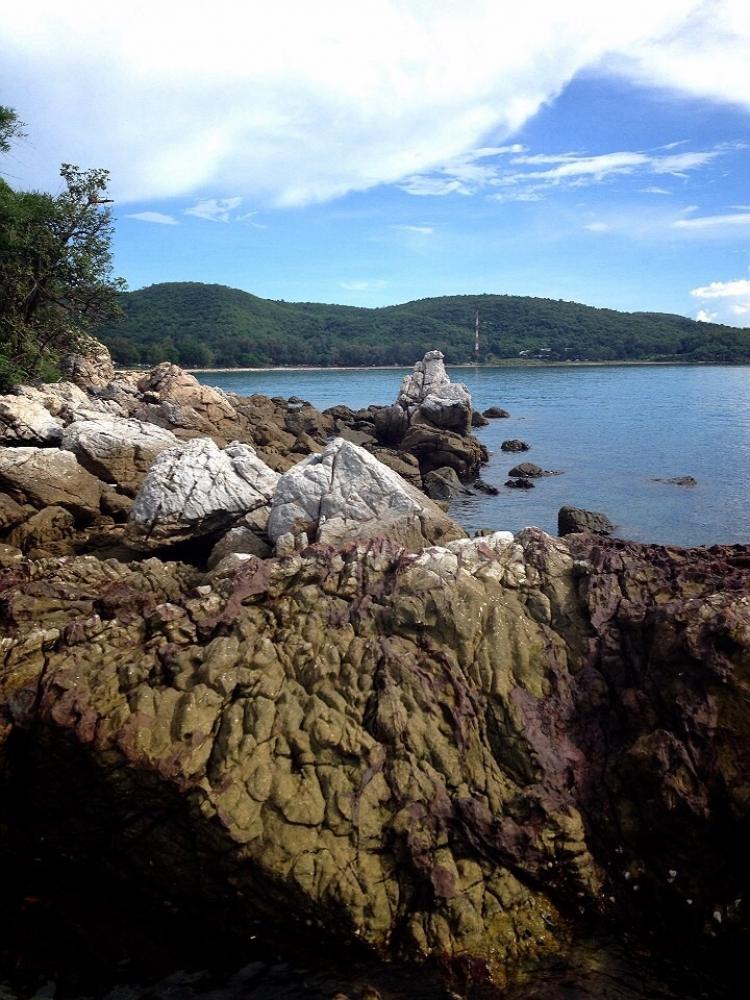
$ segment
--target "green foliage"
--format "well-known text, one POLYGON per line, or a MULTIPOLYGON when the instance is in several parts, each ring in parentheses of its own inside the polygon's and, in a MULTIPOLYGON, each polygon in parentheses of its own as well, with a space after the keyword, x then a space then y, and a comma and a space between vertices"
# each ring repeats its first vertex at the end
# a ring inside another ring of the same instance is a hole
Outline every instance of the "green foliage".
POLYGON ((473 361, 474 313, 479 309, 481 322, 481 361, 652 360, 750 362, 750 331, 693 321, 677 315, 620 312, 549 299, 489 295, 431 298, 379 309, 265 300, 236 289, 197 283, 169 283, 155 285, 121 296, 125 320, 116 326, 104 325, 96 332, 109 346, 116 361, 123 364, 153 364, 166 359, 191 367, 249 367, 275 365, 411 365, 429 349, 440 348, 450 364, 473 361))
MULTIPOLYGON (((60 172, 66 187, 57 197, 41 192, 16 192, 0 178, 0 386, 53 374, 61 353, 74 348, 78 337, 95 325, 114 319, 119 313, 118 295, 124 288, 123 281, 111 277, 111 254, 112 220, 106 196, 107 170, 85 170, 63 163, 60 172)), ((11 138, 22 134, 14 111, 0 107, 0 151, 7 151, 11 138)))

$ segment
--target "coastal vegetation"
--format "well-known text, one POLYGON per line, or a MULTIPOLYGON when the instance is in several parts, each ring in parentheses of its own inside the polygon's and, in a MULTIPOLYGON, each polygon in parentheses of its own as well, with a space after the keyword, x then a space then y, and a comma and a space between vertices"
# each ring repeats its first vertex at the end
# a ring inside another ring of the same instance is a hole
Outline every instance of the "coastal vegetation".
MULTIPOLYGON (((83 170, 71 164, 61 164, 60 173, 64 186, 57 196, 37 191, 15 191, 0 175, 0 390, 20 381, 59 375, 58 362, 93 325, 115 320, 119 313, 118 294, 125 288, 123 280, 113 278, 111 254, 112 221, 107 194, 108 171, 101 169, 83 170)), ((0 154, 8 154, 13 142, 25 137, 24 126, 11 108, 0 106, 0 154)))
POLYGON ((480 362, 488 363, 512 360, 547 361, 658 361, 750 363, 750 330, 693 321, 680 315, 653 313, 626 313, 558 300, 506 295, 461 295, 424 299, 378 309, 315 303, 296 303, 264 299, 240 290, 214 284, 180 282, 157 284, 119 296, 124 320, 104 323, 96 331, 121 365, 152 364, 167 360, 189 367, 258 367, 278 365, 409 365, 428 350, 440 349, 450 364, 474 361, 474 312, 480 313, 480 362))

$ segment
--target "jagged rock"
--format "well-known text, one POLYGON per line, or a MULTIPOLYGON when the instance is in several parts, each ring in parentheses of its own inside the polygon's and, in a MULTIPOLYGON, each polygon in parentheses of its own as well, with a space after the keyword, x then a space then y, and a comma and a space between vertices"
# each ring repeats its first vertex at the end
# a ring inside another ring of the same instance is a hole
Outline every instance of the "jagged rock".
POLYGON ((378 442, 376 437, 364 431, 352 428, 344 428, 340 432, 338 436, 354 444, 362 447, 367 446, 376 446, 378 442))
POLYGON ((311 540, 339 545, 352 539, 383 537, 395 539, 409 548, 421 548, 428 544, 463 537, 465 533, 431 501, 365 450, 341 438, 336 438, 326 446, 321 455, 310 456, 281 477, 274 496, 268 522, 268 537, 275 543, 283 536, 290 534, 295 538, 304 531, 311 540))
POLYGON ((84 388, 103 386, 110 382, 114 376, 114 368, 111 356, 106 346, 92 336, 86 335, 76 337, 76 349, 62 358, 60 368, 69 378, 74 383, 84 388))
POLYGON ((380 443, 386 446, 399 446, 409 427, 409 414, 403 406, 395 405, 383 407, 374 412, 373 421, 377 438, 380 443))
POLYGON ((413 424, 402 441, 402 449, 411 453, 417 458, 423 475, 438 468, 445 466, 451 467, 462 480, 476 473, 488 456, 486 448, 474 437, 461 435, 424 424, 413 424))
POLYGON ((58 506, 50 506, 39 511, 10 532, 7 539, 10 544, 16 546, 25 553, 37 558, 43 553, 47 556, 52 555, 66 555, 73 551, 72 544, 75 532, 73 515, 68 511, 58 506))
POLYGON ((492 484, 488 483, 479 477, 477 477, 471 482, 472 490, 494 496, 499 494, 499 489, 492 484))
POLYGON ((558 532, 560 536, 581 532, 587 532, 607 536, 616 528, 604 513, 590 511, 569 506, 563 506, 558 513, 558 532))
POLYGON ((423 480, 423 489, 427 496, 436 501, 449 501, 454 498, 468 492, 462 485, 454 469, 446 466, 427 473, 423 480))
POLYGON ((451 382, 445 370, 442 351, 430 351, 425 354, 423 359, 415 364, 413 374, 405 376, 396 402, 406 413, 410 423, 422 420, 435 427, 453 431, 464 436, 470 432, 472 411, 470 393, 465 385, 451 382))
POLYGON ((486 417, 473 409, 471 419, 471 427, 479 427, 486 426, 489 424, 489 420, 486 417))
POLYGON ((367 448, 378 460, 398 474, 408 483, 418 489, 422 489, 422 478, 418 461, 416 457, 407 452, 380 446, 367 448))
POLYGON ((99 511, 102 483, 79 465, 74 455, 68 451, 46 448, 16 447, 12 448, 0 448, 0 489, 5 490, 16 500, 28 503, 37 508, 54 505, 62 507, 83 519, 92 519, 99 511))
POLYGON ((492 406, 482 411, 482 416, 489 419, 508 418, 510 417, 510 413, 506 410, 497 406, 492 406))
POLYGON ((46 383, 35 386, 16 386, 13 392, 41 405, 54 417, 58 418, 65 426, 77 419, 99 419, 104 417, 121 416, 124 412, 118 403, 110 399, 105 400, 89 394, 73 382, 61 381, 56 383, 46 383))
POLYGON ((62 440, 62 447, 74 453, 82 466, 107 483, 116 483, 124 492, 134 494, 157 456, 166 449, 173 448, 179 444, 178 440, 170 430, 129 418, 107 418, 96 420, 76 420, 65 429, 62 440))
POLYGON ((278 475, 262 462, 251 447, 234 442, 222 451, 210 438, 193 440, 162 452, 153 463, 138 492, 129 519, 126 537, 130 544, 143 549, 152 549, 227 530, 244 514, 269 505, 278 481, 278 475))
POLYGON ((33 512, 33 508, 26 509, 5 493, 0 493, 0 531, 6 531, 22 521, 33 512))
POLYGON ((451 975, 454 993, 487 975, 502 989, 515 967, 549 966, 573 934, 605 925, 639 954, 641 935, 666 958, 669 947, 715 955, 723 966, 734 953, 740 969, 750 928, 742 900, 747 890, 750 731, 745 712, 750 624, 750 547, 681 550, 578 535, 561 541, 529 528, 514 537, 497 533, 411 554, 388 542, 352 545, 335 551, 319 545, 281 560, 249 558, 209 583, 188 566, 151 559, 127 566, 86 557, 12 565, 0 574, 0 602, 5 630, 0 688, 4 772, 23 797, 0 799, 0 825, 33 855, 94 881, 113 870, 140 887, 163 923, 173 908, 213 918, 205 924, 222 941, 229 928, 248 939, 262 926, 278 941, 324 926, 325 938, 390 957, 431 958, 451 975))
POLYGON ((530 445, 524 441, 517 439, 511 439, 502 442, 501 446, 501 450, 505 452, 524 452, 530 450, 530 445))
POLYGON ((63 431, 62 423, 48 412, 46 408, 37 401, 16 395, 0 395, 0 441, 4 444, 22 443, 32 445, 48 445, 59 444, 63 431))

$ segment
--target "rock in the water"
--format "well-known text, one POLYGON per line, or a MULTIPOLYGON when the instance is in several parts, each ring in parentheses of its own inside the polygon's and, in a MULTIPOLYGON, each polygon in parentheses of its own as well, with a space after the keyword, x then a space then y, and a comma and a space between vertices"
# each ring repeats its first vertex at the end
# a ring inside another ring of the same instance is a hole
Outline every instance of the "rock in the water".
POLYGON ((526 490, 534 488, 535 484, 528 478, 516 478, 514 479, 509 479, 505 482, 505 486, 509 488, 526 490))
POLYGON ((460 479, 465 479, 477 473, 482 463, 487 460, 487 449, 474 437, 461 435, 421 423, 415 423, 410 428, 402 442, 402 449, 411 453, 417 457, 423 475, 443 466, 449 466, 455 470, 460 479))
POLYGON ((491 496, 498 495, 499 491, 497 487, 485 481, 480 477, 476 477, 471 484, 471 485, 474 490, 491 496))
POLYGON ((493 406, 486 409, 482 412, 482 416, 489 419, 508 418, 510 417, 510 413, 506 410, 497 406, 493 406))
POLYGON ((606 515, 600 512, 595 512, 564 505, 558 512, 558 535, 563 536, 580 532, 588 532, 605 536, 611 534, 615 527, 606 515))
POLYGON ((304 531, 310 540, 338 545, 353 539, 385 537, 396 541, 408 548, 419 549, 426 545, 465 537, 464 531, 430 500, 363 449, 339 437, 326 446, 322 454, 310 456, 281 477, 274 496, 268 523, 268 536, 274 542, 287 534, 295 537, 304 531))
POLYGON ((261 461, 250 446, 233 443, 222 451, 210 438, 202 438, 161 452, 149 470, 138 492, 130 514, 126 536, 129 543, 139 548, 152 549, 227 530, 244 514, 269 505, 279 478, 277 474, 261 461))
POLYGON ((693 487, 698 485, 697 480, 692 476, 686 475, 688 476, 679 476, 668 478, 655 478, 654 481, 660 483, 676 485, 684 487, 693 487))
POLYGON ((79 465, 75 456, 69 451, 46 448, 16 447, 12 448, 0 448, 0 488, 21 502, 26 502, 37 508, 55 505, 70 511, 77 516, 88 520, 99 513, 102 483, 79 465))
POLYGON ((489 420, 477 411, 473 409, 471 420, 471 427, 480 427, 489 425, 489 420))
POLYGON ((78 336, 75 350, 64 357, 61 362, 61 369, 73 383, 84 388, 104 386, 114 378, 114 368, 111 356, 106 346, 92 336, 78 336))
POLYGON ((0 395, 0 441, 4 444, 52 445, 60 443, 63 431, 62 422, 51 414, 40 402, 21 395, 0 395))
POLYGON ((502 442, 501 446, 501 450, 505 452, 524 452, 530 450, 530 445, 526 442, 519 439, 510 439, 502 442))
POLYGON ((165 428, 133 419, 112 417, 96 420, 78 420, 68 425, 63 434, 62 447, 74 453, 82 466, 107 483, 115 483, 127 493, 134 493, 158 455, 167 449, 177 447, 180 443, 173 433, 165 428))
POLYGON ((396 402, 407 414, 410 423, 422 420, 435 427, 465 435, 470 432, 472 411, 470 393, 465 385, 451 382, 445 370, 442 351, 430 351, 425 354, 423 359, 415 364, 413 374, 405 376, 396 402))
POLYGON ((427 496, 436 501, 449 501, 455 497, 469 492, 462 485, 454 469, 450 467, 442 467, 427 473, 423 479, 423 489, 427 496))
POLYGON ((558 475, 561 473, 544 469, 534 463, 524 462, 512 468, 508 474, 510 477, 531 478, 537 478, 558 475))

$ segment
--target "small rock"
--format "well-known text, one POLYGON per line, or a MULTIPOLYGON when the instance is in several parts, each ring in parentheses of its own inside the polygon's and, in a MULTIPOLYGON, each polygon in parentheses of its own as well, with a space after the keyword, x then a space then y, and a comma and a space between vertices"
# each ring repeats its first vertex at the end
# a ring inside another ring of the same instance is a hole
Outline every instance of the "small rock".
POLYGON ((610 535, 615 527, 606 515, 600 512, 590 511, 569 506, 563 506, 558 513, 558 536, 582 532, 588 532, 601 535, 610 535))
POLYGON ((514 479, 509 479, 503 484, 507 487, 517 489, 533 489, 535 484, 529 478, 518 478, 514 479))
POLYGON ((498 488, 493 485, 486 482, 478 476, 471 485, 477 491, 493 496, 499 494, 498 488))
POLYGON ((683 487, 694 487, 698 485, 697 480, 693 477, 688 475, 686 476, 679 476, 668 478, 656 478, 652 481, 656 482, 675 485, 683 487))
POLYGON ((508 475, 512 477, 531 478, 537 478, 551 476, 561 475, 561 472, 550 470, 546 470, 533 463, 525 462, 514 467, 509 471, 508 475))
POLYGON ((497 406, 493 406, 486 409, 482 412, 482 416, 489 419, 510 418, 510 413, 506 410, 497 406))
POLYGON ((467 492, 462 485, 454 469, 446 466, 429 472, 423 477, 423 489, 427 496, 436 501, 450 500, 455 497, 467 492))
POLYGON ((505 452, 524 452, 530 450, 530 445, 524 441, 517 439, 511 439, 502 442, 501 446, 501 450, 505 452))
POLYGON ((477 411, 473 411, 471 419, 471 427, 477 427, 486 426, 489 424, 489 420, 485 416, 481 414, 477 411))

